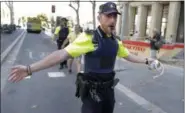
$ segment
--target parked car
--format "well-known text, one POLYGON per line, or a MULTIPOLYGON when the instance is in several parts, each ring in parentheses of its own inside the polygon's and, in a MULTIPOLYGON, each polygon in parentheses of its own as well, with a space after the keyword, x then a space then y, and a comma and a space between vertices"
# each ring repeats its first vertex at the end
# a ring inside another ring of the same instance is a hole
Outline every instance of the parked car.
POLYGON ((12 33, 13 31, 10 25, 6 24, 3 24, 2 27, 2 32, 7 33, 12 33))
POLYGON ((14 24, 10 24, 11 29, 14 31, 16 30, 16 25, 14 24))

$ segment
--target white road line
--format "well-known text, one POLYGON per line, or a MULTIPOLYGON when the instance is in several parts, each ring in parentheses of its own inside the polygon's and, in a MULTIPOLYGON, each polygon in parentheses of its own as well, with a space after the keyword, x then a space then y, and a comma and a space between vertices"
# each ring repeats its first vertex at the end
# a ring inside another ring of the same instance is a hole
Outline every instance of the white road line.
POLYGON ((48 76, 53 78, 60 77, 65 77, 66 75, 62 72, 48 72, 48 76))
POLYGON ((136 103, 141 106, 145 109, 149 111, 149 113, 168 113, 162 110, 162 109, 157 106, 146 100, 142 97, 133 92, 132 91, 121 84, 118 83, 116 86, 117 89, 121 91, 121 92, 125 94, 130 98, 136 103))
POLYGON ((28 76, 23 79, 30 79, 31 77, 32 76, 28 76))
POLYGON ((32 59, 33 59, 33 56, 31 51, 29 51, 29 58, 32 59))
POLYGON ((10 73, 10 67, 12 67, 20 50, 21 47, 26 36, 26 34, 25 32, 21 39, 18 43, 19 44, 15 44, 17 45, 13 48, 12 52, 9 53, 9 55, 7 55, 7 60, 4 61, 1 65, 1 92, 2 92, 7 81, 7 79, 10 73), (12 61, 13 62, 8 62, 8 61, 12 61))
POLYGON ((5 58, 8 54, 13 48, 23 35, 24 33, 25 35, 25 31, 23 31, 11 44, 1 55, 1 64, 5 58))
POLYGON ((45 57, 45 53, 43 52, 40 53, 40 58, 43 59, 41 58, 45 57))

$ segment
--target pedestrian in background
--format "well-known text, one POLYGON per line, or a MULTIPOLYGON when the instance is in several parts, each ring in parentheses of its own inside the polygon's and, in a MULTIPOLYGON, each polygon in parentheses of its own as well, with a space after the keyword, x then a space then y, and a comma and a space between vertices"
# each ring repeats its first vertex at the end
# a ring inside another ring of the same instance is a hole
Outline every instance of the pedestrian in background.
POLYGON ((151 49, 150 53, 150 57, 154 59, 157 59, 157 54, 162 46, 163 42, 162 41, 160 32, 156 29, 154 29, 152 33, 152 37, 148 39, 150 39, 150 49, 151 49))
MULTIPOLYGON (((59 51, 60 49, 61 51, 62 47, 64 41, 67 37, 69 33, 69 29, 67 25, 68 20, 66 18, 62 18, 60 24, 60 26, 57 26, 54 33, 54 37, 58 37, 56 43, 57 41, 57 45, 59 51)), ((58 69, 63 69, 65 66, 67 69, 67 60, 64 61, 60 63, 60 68, 58 69)), ((65 47, 70 43, 67 43, 63 46, 65 47)))

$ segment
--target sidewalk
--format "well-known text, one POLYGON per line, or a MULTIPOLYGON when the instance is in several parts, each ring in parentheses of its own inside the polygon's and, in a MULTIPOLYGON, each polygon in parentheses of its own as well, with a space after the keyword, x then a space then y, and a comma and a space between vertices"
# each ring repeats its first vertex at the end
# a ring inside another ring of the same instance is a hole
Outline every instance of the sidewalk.
POLYGON ((158 60, 162 62, 162 63, 170 65, 179 67, 183 68, 184 66, 184 59, 160 59, 158 60))

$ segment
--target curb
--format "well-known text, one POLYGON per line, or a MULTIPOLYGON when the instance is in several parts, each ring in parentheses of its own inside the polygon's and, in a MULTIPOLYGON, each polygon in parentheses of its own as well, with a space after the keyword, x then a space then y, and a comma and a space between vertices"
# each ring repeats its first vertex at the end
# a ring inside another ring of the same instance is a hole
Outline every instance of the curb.
POLYGON ((159 61, 167 65, 178 67, 179 67, 183 68, 184 66, 184 59, 169 59, 163 60, 165 59, 159 59, 159 61))
POLYGON ((9 53, 17 43, 21 38, 23 35, 24 33, 25 35, 25 31, 23 31, 10 45, 1 55, 1 64, 2 64, 4 60, 9 53))

